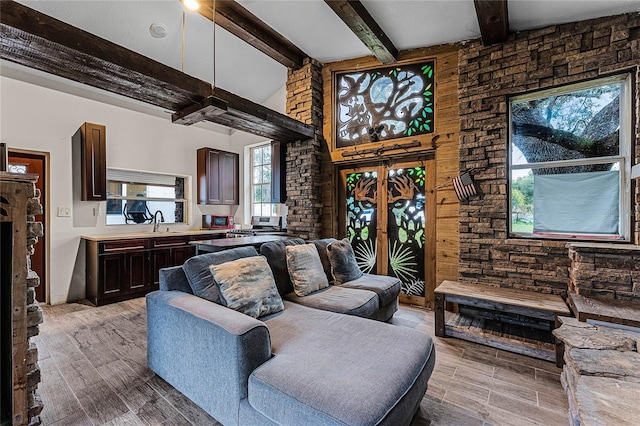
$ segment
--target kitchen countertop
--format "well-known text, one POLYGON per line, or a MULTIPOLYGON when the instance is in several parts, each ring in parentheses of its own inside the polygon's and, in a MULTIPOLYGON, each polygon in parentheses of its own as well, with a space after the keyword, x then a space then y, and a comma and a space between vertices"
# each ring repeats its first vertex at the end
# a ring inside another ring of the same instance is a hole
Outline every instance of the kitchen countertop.
POLYGON ((288 239, 288 236, 278 235, 262 235, 258 236, 253 236, 230 238, 203 240, 192 241, 188 244, 196 245, 198 252, 213 252, 233 248, 245 246, 253 246, 258 247, 263 243, 288 239))
POLYGON ((217 230, 187 229, 189 230, 181 230, 157 232, 149 231, 113 234, 91 235, 82 235, 80 238, 91 241, 106 241, 117 240, 132 239, 155 238, 159 238, 177 236, 202 235, 209 234, 226 234, 227 229, 217 230))

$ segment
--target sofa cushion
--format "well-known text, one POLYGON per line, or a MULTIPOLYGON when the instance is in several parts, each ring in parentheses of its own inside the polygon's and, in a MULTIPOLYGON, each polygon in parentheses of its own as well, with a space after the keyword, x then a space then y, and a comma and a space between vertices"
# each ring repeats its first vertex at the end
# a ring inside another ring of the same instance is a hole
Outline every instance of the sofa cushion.
POLYGON ((211 265, 210 269, 220 293, 220 298, 223 305, 255 318, 282 311, 284 309, 283 302, 279 294, 270 268, 263 256, 255 256, 235 260, 216 265, 211 265))
POLYGON ((266 259, 272 270, 276 284, 281 295, 284 295, 293 292, 293 286, 287 268, 285 247, 290 245, 305 244, 305 240, 298 238, 284 240, 265 243, 261 245, 260 252, 266 259))
POLYGON ((357 279, 341 284, 341 287, 360 289, 373 291, 378 295, 380 306, 384 306, 398 298, 401 288, 401 282, 398 278, 394 277, 370 274, 363 274, 363 276, 357 279))
POLYGON ((294 288, 294 292, 299 296, 305 296, 318 290, 328 287, 329 283, 325 274, 316 246, 312 244, 285 246, 287 267, 294 288))
POLYGON ((328 244, 326 248, 331 267, 333 277, 337 285, 360 278, 363 274, 357 264, 353 250, 348 239, 344 238, 345 239, 328 244))
POLYGON ((312 240, 313 243, 316 247, 318 251, 325 273, 330 284, 332 284, 334 280, 333 276, 331 272, 331 265, 328 256, 326 248, 328 244, 338 241, 334 238, 325 238, 327 239, 312 240))
POLYGON ((216 303, 220 303, 219 291, 209 268, 210 265, 215 265, 242 258, 253 256, 257 256, 258 254, 255 248, 251 246, 241 247, 223 251, 195 256, 187 260, 182 266, 190 286, 194 295, 216 303))
POLYGON ((360 318, 311 309, 286 302, 283 314, 263 319, 270 333, 274 356, 255 370, 249 378, 248 399, 253 408, 277 424, 369 425, 388 424, 408 424, 425 392, 435 361, 434 345, 428 334, 411 329, 360 318), (313 354, 311 363, 308 354, 313 354))
POLYGON ((370 291, 353 289, 334 286, 329 287, 302 297, 298 296, 294 291, 284 296, 284 299, 309 307, 339 313, 367 318, 374 316, 379 307, 379 302, 376 293, 370 291))

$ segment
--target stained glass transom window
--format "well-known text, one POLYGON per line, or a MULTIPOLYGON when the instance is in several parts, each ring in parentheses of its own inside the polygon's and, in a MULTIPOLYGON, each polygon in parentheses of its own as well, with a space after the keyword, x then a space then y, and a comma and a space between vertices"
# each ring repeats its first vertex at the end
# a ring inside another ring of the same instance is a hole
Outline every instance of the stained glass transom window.
POLYGON ((434 61, 422 63, 388 67, 370 70, 336 74, 335 133, 336 148, 341 148, 355 145, 429 133, 433 133, 434 125, 434 61))

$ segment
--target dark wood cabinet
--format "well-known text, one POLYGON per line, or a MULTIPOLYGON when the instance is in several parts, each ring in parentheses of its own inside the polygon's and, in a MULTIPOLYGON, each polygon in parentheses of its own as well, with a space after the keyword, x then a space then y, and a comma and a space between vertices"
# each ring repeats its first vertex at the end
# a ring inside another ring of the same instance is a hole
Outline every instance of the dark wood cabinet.
POLYGON ((86 298, 93 304, 98 306, 142 296, 151 291, 158 289, 159 283, 159 275, 158 271, 162 268, 181 265, 189 258, 195 255, 196 247, 188 243, 193 240, 224 237, 224 234, 208 234, 172 235, 135 239, 105 240, 98 241, 85 239, 86 243, 86 298))
POLYGON ((72 146, 74 190, 81 201, 101 201, 106 200, 107 181, 106 174, 106 127, 102 125, 90 123, 84 123, 76 132, 72 138, 72 146))
POLYGON ((271 144, 271 187, 272 203, 285 203, 286 199, 286 143, 273 141, 271 144))
POLYGON ((201 148, 197 150, 197 182, 198 204, 221 205, 239 205, 239 154, 208 148, 201 148))

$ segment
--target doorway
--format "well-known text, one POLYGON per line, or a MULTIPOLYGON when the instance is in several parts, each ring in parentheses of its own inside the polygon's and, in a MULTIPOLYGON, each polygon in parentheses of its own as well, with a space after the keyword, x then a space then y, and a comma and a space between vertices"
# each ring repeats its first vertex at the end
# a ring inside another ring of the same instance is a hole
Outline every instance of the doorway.
POLYGON ((364 166, 342 169, 340 173, 339 223, 341 234, 350 239, 359 267, 363 272, 398 277, 402 283, 400 302, 425 306, 434 300, 435 278, 435 160, 431 158, 420 161, 387 161, 364 166))
POLYGON ((43 229, 43 235, 34 246, 34 253, 31 257, 31 269, 39 275, 40 279, 40 284, 36 289, 36 300, 41 303, 47 303, 48 275, 48 254, 49 228, 48 217, 49 219, 48 187, 49 153, 45 152, 23 150, 8 148, 8 171, 15 173, 26 173, 37 174, 39 177, 36 183, 36 188, 40 190, 40 202, 43 208, 41 214, 35 216, 35 220, 42 223, 43 229))

